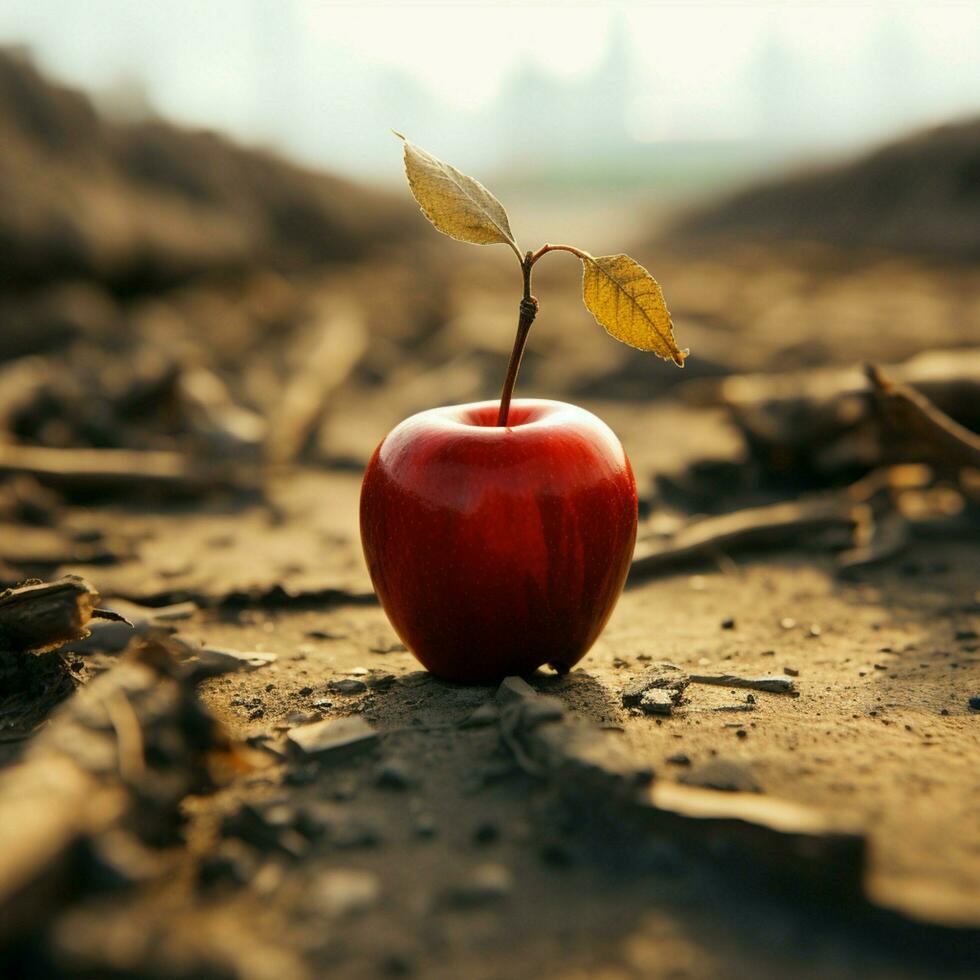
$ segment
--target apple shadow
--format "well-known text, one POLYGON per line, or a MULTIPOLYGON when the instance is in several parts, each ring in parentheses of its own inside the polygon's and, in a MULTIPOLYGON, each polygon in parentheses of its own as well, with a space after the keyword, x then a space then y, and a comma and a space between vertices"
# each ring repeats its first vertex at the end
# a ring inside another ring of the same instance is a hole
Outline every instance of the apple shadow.
POLYGON ((557 697, 573 712, 600 725, 618 724, 620 710, 619 699, 608 687, 582 667, 565 674, 546 673, 540 670, 526 679, 539 694, 557 697))

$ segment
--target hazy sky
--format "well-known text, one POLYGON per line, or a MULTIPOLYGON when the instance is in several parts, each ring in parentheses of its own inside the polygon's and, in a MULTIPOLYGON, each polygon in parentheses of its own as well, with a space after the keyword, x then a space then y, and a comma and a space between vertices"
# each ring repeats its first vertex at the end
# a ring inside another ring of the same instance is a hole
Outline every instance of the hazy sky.
POLYGON ((390 167, 387 126, 405 125, 405 116, 424 132, 412 136, 438 147, 448 128, 465 157, 491 159, 498 131, 481 138, 475 120, 484 119, 516 73, 536 71, 570 86, 582 83, 601 63, 614 30, 629 37, 638 76, 626 113, 629 136, 640 141, 741 138, 756 133, 768 86, 782 89, 783 115, 797 115, 797 135, 816 145, 876 139, 890 131, 980 108, 980 2, 672 3, 372 3, 333 3, 305 0, 0 0, 0 40, 28 44, 44 67, 87 89, 120 91, 138 79, 151 105, 167 116, 231 131, 244 139, 271 143, 308 160, 346 169, 390 167))

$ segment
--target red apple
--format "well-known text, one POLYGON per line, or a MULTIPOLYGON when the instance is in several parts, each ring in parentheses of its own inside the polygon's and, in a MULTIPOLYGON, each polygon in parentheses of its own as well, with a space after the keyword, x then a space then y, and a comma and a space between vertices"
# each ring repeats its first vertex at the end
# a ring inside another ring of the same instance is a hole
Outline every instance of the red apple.
POLYGON ((627 575, 636 536, 637 494, 630 463, 617 437, 599 418, 580 408, 553 400, 514 400, 506 427, 497 426, 498 401, 432 409, 403 420, 380 444, 367 467, 361 493, 361 534, 366 561, 378 596, 397 634, 426 668, 444 679, 488 684, 511 674, 526 675, 545 663, 564 673, 590 649, 612 612, 627 575))

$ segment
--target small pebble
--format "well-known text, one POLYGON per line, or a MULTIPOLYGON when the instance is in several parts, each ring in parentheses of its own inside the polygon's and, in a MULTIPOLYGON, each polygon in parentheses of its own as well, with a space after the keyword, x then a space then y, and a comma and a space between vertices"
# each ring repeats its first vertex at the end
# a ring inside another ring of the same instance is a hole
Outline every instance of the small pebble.
POLYGON ((381 881, 376 873, 364 870, 349 868, 336 868, 322 873, 313 884, 312 893, 313 904, 326 915, 335 918, 364 913, 377 905, 381 894, 381 881))
POLYGON ((375 645, 369 648, 371 653, 382 654, 386 654, 400 652, 407 652, 407 647, 403 644, 398 642, 375 645))
POLYGON ((346 678, 329 682, 327 686, 331 692, 348 695, 360 694, 367 690, 367 685, 362 681, 351 678, 346 678))
POLYGON ((503 865, 495 863, 487 863, 478 866, 464 879, 448 891, 447 896, 450 903, 458 908, 472 908, 497 903, 509 895, 514 885, 510 871, 503 865))
POLYGON ((376 783, 379 787, 398 790, 405 790, 413 787, 417 781, 410 767, 404 760, 396 759, 389 759, 381 762, 376 771, 376 783))
POLYGON ((396 677, 393 673, 385 673, 368 677, 366 682, 368 687, 373 690, 380 691, 386 691, 395 683, 396 677))

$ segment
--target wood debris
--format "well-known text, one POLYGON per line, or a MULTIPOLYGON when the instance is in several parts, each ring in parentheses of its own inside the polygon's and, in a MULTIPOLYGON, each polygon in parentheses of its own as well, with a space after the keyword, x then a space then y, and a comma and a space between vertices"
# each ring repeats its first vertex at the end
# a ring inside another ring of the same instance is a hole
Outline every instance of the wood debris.
POLYGON ((0 474, 26 474, 67 494, 103 495, 112 493, 192 496, 222 488, 238 488, 249 483, 243 472, 216 465, 203 466, 181 453, 158 450, 100 449, 61 449, 49 447, 7 444, 0 442, 0 474))
POLYGON ((896 452, 907 458, 924 459, 955 470, 966 467, 980 470, 980 437, 939 409, 924 395, 909 385, 894 382, 876 365, 867 365, 866 372, 878 405, 890 430, 896 452))
POLYGON ((211 777, 210 753, 227 751, 227 743, 218 726, 197 700, 192 688, 175 678, 168 652, 159 646, 137 649, 127 661, 93 681, 66 703, 32 744, 22 763, 0 775, 0 868, 0 943, 51 918, 57 909, 72 900, 92 873, 92 850, 84 847, 115 828, 150 848, 172 844, 182 822, 180 803, 189 792, 207 785, 211 777))
POLYGON ((665 542, 642 540, 638 542, 630 570, 631 580, 669 570, 692 561, 701 561, 734 551, 778 547, 797 546, 804 541, 810 542, 822 535, 835 535, 833 541, 849 540, 856 524, 853 502, 844 495, 833 494, 751 508, 693 522, 665 542))
POLYGON ((293 352, 296 365, 295 373, 285 388, 281 402, 274 413, 266 446, 266 458, 273 464, 289 464, 298 458, 320 422, 331 392, 345 380, 367 349, 367 335, 361 310, 349 301, 326 307, 308 331, 303 333, 293 352))
POLYGON ((780 676, 768 676, 752 678, 747 678, 729 674, 690 674, 690 683, 763 691, 770 693, 796 693, 796 687, 794 679, 790 677, 780 676))
POLYGON ((30 584, 0 593, 0 648, 41 651, 54 648, 87 635, 87 625, 93 617, 101 615, 98 605, 100 597, 93 587, 82 578, 68 576, 55 582, 30 584))

